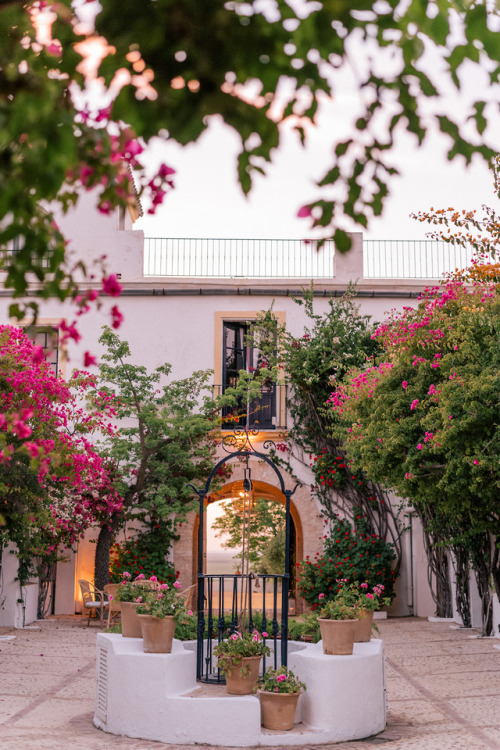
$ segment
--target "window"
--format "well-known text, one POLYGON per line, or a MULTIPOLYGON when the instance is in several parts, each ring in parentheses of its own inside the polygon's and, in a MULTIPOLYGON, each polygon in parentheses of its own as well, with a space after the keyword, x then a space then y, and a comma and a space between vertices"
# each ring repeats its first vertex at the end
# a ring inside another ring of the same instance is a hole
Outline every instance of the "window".
POLYGON ((35 346, 41 346, 44 352, 45 361, 49 364, 56 375, 58 375, 59 369, 59 340, 58 329, 48 325, 46 326, 39 326, 29 327, 25 329, 25 333, 35 346))
MULTIPOLYGON (((249 333, 251 324, 247 321, 241 321, 235 322, 223 321, 223 364, 222 373, 223 377, 222 392, 236 385, 240 369, 252 373, 268 365, 258 348, 250 346, 245 341, 249 333)), ((261 429, 276 429, 276 384, 270 380, 262 385, 260 398, 251 401, 247 403, 240 403, 235 411, 243 415, 237 423, 242 426, 257 427, 261 429)), ((223 412, 223 417, 233 413, 234 409, 226 407, 223 412)), ((227 422, 227 426, 235 424, 227 422)))
MULTIPOLYGON (((15 237, 9 242, 7 244, 0 257, 1 263, 1 269, 4 270, 24 248, 24 238, 20 237, 15 237)), ((50 268, 50 255, 42 255, 33 251, 30 255, 30 263, 41 268, 50 268)))

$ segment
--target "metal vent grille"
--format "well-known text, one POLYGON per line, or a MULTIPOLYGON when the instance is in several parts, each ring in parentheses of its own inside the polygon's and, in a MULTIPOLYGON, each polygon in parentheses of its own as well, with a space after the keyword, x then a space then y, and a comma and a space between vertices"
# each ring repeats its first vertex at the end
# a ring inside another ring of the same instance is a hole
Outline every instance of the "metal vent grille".
POLYGON ((108 684, 108 650, 99 645, 97 660, 97 679, 96 702, 96 716, 104 722, 107 722, 107 706, 108 684))

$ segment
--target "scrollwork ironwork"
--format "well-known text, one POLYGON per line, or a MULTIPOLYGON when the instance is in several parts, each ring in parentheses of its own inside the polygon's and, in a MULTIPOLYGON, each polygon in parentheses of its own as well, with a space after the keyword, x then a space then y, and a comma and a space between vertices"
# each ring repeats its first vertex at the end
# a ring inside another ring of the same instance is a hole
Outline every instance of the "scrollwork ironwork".
POLYGON ((250 428, 241 426, 235 426, 233 433, 224 436, 221 443, 223 449, 226 453, 241 452, 256 452, 250 439, 258 437, 259 429, 254 427, 250 428))

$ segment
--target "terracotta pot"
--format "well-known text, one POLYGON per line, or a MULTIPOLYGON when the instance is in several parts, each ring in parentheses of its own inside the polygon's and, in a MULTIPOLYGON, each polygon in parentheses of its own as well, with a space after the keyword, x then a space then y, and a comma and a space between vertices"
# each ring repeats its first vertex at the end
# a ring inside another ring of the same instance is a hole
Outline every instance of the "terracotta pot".
POLYGON ((331 655, 351 655, 353 651, 356 625, 358 621, 357 619, 349 620, 336 620, 319 618, 323 647, 323 653, 331 655))
POLYGON ((142 628, 143 646, 143 651, 147 653, 170 653, 172 649, 172 644, 176 625, 173 616, 167 616, 163 618, 154 617, 147 614, 140 614, 138 617, 142 628))
POLYGON ((227 693, 231 694, 242 695, 251 694, 257 682, 260 668, 260 662, 262 657, 257 656, 255 657, 243 657, 240 663, 225 672, 226 684, 227 693))
POLYGON ((140 621, 136 611, 138 604, 134 602, 122 602, 120 604, 121 613, 122 633, 122 637, 138 638, 142 638, 142 633, 140 621))
POLYGON ((370 612, 365 612, 365 615, 360 617, 356 624, 355 631, 355 642, 369 642, 371 639, 371 634, 373 619, 373 611, 368 611, 370 612))
POLYGON ((294 693, 276 693, 258 690, 258 694, 260 699, 261 711, 261 722, 264 727, 268 729, 285 731, 293 729, 296 709, 300 692, 294 693))

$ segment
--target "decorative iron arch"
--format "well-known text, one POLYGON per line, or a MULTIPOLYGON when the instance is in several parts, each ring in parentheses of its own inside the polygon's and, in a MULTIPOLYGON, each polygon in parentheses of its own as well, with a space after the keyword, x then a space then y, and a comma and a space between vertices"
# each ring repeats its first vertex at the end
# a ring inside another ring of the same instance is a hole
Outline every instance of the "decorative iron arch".
MULTIPOLYGON (((249 436, 257 437, 259 430, 236 427, 233 433, 224 437, 221 445, 227 454, 216 463, 203 488, 196 488, 193 484, 188 484, 199 497, 198 558, 197 589, 197 613, 198 617, 197 638, 197 680, 209 682, 222 682, 223 680, 217 672, 217 678, 210 678, 209 661, 211 666, 211 644, 206 650, 204 645, 205 625, 204 609, 205 595, 205 582, 213 583, 212 578, 233 578, 233 590, 237 589, 237 581, 242 576, 208 576, 203 571, 204 511, 205 500, 218 469, 233 459, 242 459, 245 464, 243 485, 245 490, 251 489, 251 474, 249 466, 250 459, 264 462, 273 469, 279 484, 279 488, 285 499, 285 568, 283 576, 279 576, 282 580, 281 623, 280 635, 281 639, 281 665, 287 665, 288 625, 288 600, 290 588, 290 529, 291 525, 290 500, 301 483, 297 482, 292 489, 286 489, 282 473, 268 455, 254 449, 249 436)), ((269 439, 263 442, 263 450, 276 449, 275 443, 269 439)), ((222 635, 224 626, 219 615, 219 641, 222 635)), ((276 666, 277 633, 274 631, 275 661, 276 666)), ((211 614, 209 614, 209 640, 211 637, 211 614)), ((252 628, 252 616, 250 607, 249 627, 252 628)), ((236 627, 233 615, 232 630, 236 627)), ((266 616, 264 611, 264 623, 266 616)))

